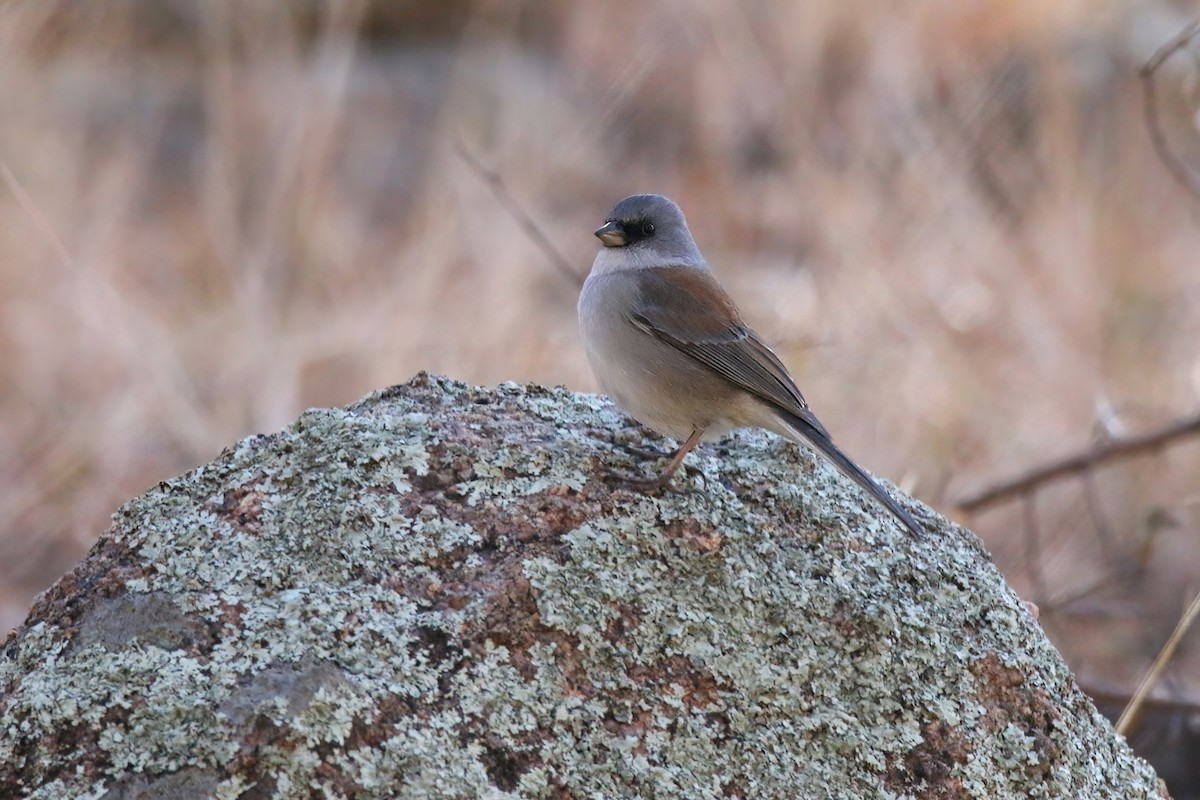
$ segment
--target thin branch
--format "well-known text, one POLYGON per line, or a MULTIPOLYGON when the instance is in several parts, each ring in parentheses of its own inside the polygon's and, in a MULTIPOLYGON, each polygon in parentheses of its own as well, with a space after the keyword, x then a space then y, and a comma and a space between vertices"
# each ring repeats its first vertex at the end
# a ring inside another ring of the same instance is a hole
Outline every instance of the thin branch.
MULTIPOLYGON (((1142 703, 1143 710, 1171 713, 1200 714, 1200 700, 1185 698, 1145 697, 1142 703)), ((1128 691, 1112 688, 1106 688, 1080 683, 1079 688, 1086 694, 1099 706, 1126 708, 1133 698, 1128 691)))
POLYGON ((1200 19, 1192 23, 1157 50, 1155 54, 1142 66, 1139 72, 1143 86, 1144 112, 1146 123, 1153 147, 1160 160, 1175 180, 1200 201, 1200 181, 1195 172, 1172 152, 1166 141, 1159 118, 1155 75, 1158 69, 1175 53, 1187 45, 1200 31, 1200 19))
POLYGON ((1024 496, 1023 508, 1025 521, 1025 540, 1026 562, 1029 568, 1036 603, 1042 604, 1047 602, 1049 596, 1043 568, 1039 527, 1037 523, 1036 502, 1036 496, 1033 492, 1024 496))
POLYGON ((1143 679, 1131 700, 1122 713, 1115 726, 1117 731, 1126 737, 1136 725, 1140 711, 1147 697, 1158 681, 1167 664, 1173 656, 1181 639, 1186 633, 1200 612, 1200 591, 1194 597, 1143 679))
POLYGON ((15 197, 37 232, 46 241, 63 268, 70 268, 74 262, 63 241, 56 231, 48 216, 42 211, 4 160, 0 160, 0 177, 15 197))
POLYGON ((1106 441, 1088 450, 1033 469, 1021 476, 986 488, 966 496, 956 503, 962 511, 973 512, 1007 499, 1030 491, 1052 481, 1084 472, 1112 460, 1129 457, 1157 449, 1179 438, 1200 432, 1200 414, 1173 422, 1162 428, 1143 434, 1106 441))
POLYGON ((1099 541, 1106 568, 1111 569, 1119 561, 1115 555, 1113 528, 1104 511, 1096 490, 1094 473, 1086 470, 1082 475, 1084 501, 1092 521, 1093 527, 1099 541))
POLYGON ((555 268, 577 288, 582 285, 584 278, 572 268, 569 261, 554 246, 532 218, 509 193, 499 173, 483 165, 460 138, 455 144, 456 152, 468 166, 491 190, 502 206, 533 242, 539 247, 555 268))
MULTIPOLYGON (((1112 573, 1105 573, 1094 579, 1087 585, 1063 596, 1050 599, 1043 605, 1048 613, 1069 615, 1077 613, 1071 606, 1094 595, 1108 584, 1112 577, 1112 573)), ((1081 612, 1087 613, 1086 609, 1081 612)))

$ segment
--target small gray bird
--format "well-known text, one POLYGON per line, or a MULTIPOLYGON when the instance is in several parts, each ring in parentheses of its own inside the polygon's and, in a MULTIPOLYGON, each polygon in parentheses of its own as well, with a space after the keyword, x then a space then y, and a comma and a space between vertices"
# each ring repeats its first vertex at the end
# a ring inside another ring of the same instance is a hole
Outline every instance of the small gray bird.
POLYGON ((595 234, 603 243, 579 297, 578 312, 582 339, 592 369, 601 388, 626 412, 649 428, 683 443, 662 473, 647 485, 666 486, 686 456, 697 444, 742 427, 760 427, 815 448, 897 518, 914 536, 924 529, 883 488, 833 444, 830 435, 811 410, 780 360, 742 319, 734 303, 712 275, 689 230, 680 208, 664 196, 640 193, 619 201, 595 234))

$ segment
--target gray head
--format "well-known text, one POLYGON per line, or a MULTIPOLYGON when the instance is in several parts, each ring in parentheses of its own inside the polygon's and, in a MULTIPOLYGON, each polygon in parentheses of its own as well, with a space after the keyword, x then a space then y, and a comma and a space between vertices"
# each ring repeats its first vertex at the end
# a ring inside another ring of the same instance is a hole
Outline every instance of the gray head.
POLYGON ((597 257, 592 271, 601 272, 649 267, 684 266, 703 268, 706 264, 692 237, 683 214, 679 207, 668 198, 655 194, 638 194, 623 199, 609 212, 604 225, 594 232, 604 245, 597 257))

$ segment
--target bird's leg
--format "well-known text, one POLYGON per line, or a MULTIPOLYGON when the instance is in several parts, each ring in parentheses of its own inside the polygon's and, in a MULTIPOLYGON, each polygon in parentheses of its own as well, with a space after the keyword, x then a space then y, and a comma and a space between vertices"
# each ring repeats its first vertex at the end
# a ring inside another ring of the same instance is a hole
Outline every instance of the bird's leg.
POLYGON ((654 481, 661 486, 665 486, 669 484, 674 474, 683 463, 685 456, 699 444, 704 429, 696 429, 691 435, 677 450, 664 470, 654 481))
POLYGON ((685 457, 700 441, 705 429, 696 429, 691 435, 674 453, 666 467, 657 477, 649 479, 636 479, 617 475, 611 471, 608 472, 629 485, 647 489, 654 489, 666 487, 670 484, 671 480, 682 464, 685 457))

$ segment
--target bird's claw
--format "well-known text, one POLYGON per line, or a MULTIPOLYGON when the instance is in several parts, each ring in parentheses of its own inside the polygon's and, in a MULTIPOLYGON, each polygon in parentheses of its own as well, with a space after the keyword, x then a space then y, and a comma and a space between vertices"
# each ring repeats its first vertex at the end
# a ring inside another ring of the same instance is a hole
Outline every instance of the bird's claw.
POLYGON ((616 447, 628 454, 637 457, 649 460, 669 459, 674 457, 678 451, 663 451, 652 448, 644 448, 624 443, 616 443, 616 447))
MULTIPOLYGON (((673 484, 673 474, 664 474, 651 478, 644 478, 627 475, 607 466, 602 466, 601 471, 605 478, 622 485, 627 488, 650 492, 662 490, 668 490, 688 495, 701 491, 694 486, 680 486, 673 484)), ((683 469, 689 480, 699 476, 703 489, 707 491, 708 485, 707 476, 698 468, 683 464, 683 469)))

